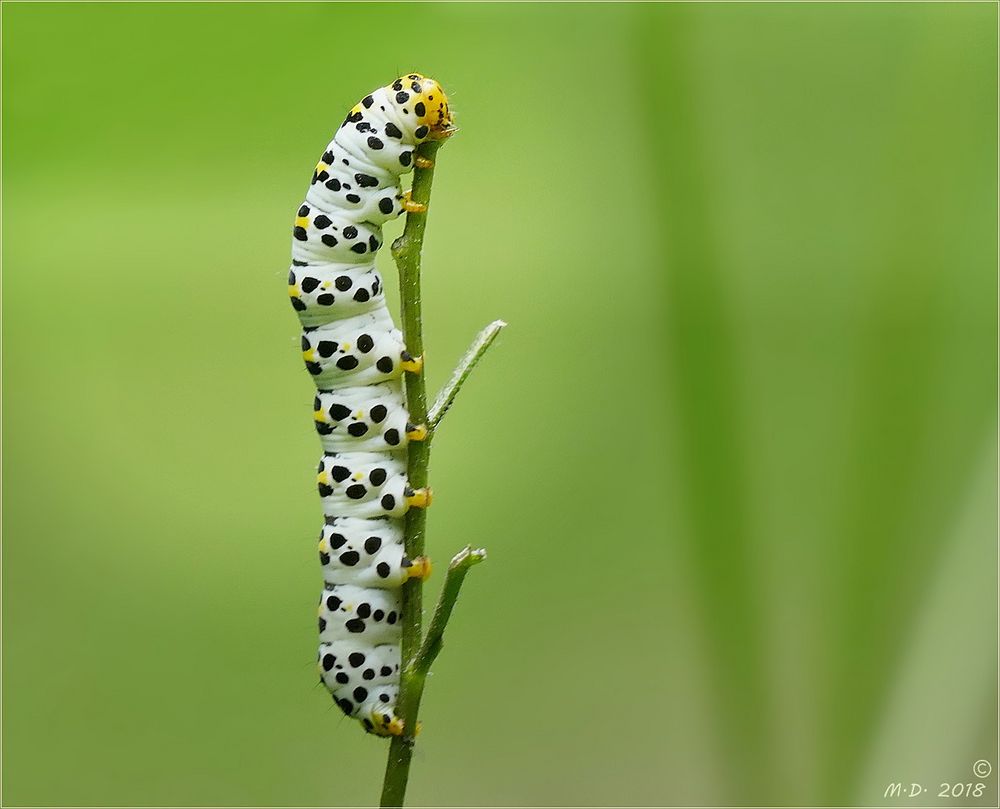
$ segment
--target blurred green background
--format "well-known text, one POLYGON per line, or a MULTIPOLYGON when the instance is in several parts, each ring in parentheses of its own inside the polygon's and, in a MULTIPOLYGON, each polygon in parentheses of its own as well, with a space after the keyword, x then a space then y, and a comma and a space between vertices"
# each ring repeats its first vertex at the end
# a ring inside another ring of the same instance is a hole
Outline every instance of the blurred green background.
POLYGON ((3 12, 4 319, 3 796, 4 805, 318 805, 372 803, 378 796, 386 746, 343 718, 316 683, 314 606, 319 584, 311 393, 285 288, 292 219, 316 159, 350 104, 403 71, 436 76, 452 95, 461 131, 441 154, 426 252, 424 288, 430 388, 437 389, 478 328, 497 316, 511 323, 444 423, 435 446, 429 549, 440 565, 465 542, 486 545, 491 559, 470 577, 427 692, 409 797, 412 804, 881 804, 888 782, 922 782, 933 804, 941 782, 985 782, 983 797, 946 803, 996 805, 996 776, 973 778, 974 760, 996 761, 997 7, 991 4, 711 5, 5 5, 3 12))

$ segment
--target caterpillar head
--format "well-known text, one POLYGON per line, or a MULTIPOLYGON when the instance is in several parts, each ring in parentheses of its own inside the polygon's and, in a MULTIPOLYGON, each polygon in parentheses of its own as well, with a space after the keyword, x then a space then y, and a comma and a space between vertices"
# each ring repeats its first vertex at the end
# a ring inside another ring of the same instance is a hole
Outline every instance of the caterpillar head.
POLYGON ((453 132, 453 121, 447 97, 441 85, 435 80, 416 73, 411 73, 400 77, 386 89, 399 107, 411 109, 416 121, 416 130, 419 138, 446 138, 453 132))

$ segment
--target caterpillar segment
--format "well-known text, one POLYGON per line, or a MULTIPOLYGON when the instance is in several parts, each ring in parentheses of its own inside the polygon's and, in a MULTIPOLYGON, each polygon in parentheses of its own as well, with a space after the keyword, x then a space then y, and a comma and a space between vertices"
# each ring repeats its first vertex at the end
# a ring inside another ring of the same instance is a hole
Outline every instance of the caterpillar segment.
POLYGON ((288 279, 289 298, 302 326, 301 348, 304 364, 318 390, 313 401, 313 422, 323 450, 315 478, 325 520, 318 544, 324 587, 319 604, 319 676, 344 714, 359 721, 367 732, 382 736, 403 734, 403 722, 395 713, 399 682, 401 623, 401 587, 406 581, 431 575, 430 559, 406 557, 403 541, 403 517, 409 509, 430 506, 431 489, 412 487, 406 477, 406 452, 409 442, 426 440, 428 426, 410 422, 401 375, 422 372, 423 358, 411 356, 386 306, 383 281, 374 263, 383 242, 382 225, 406 211, 424 211, 400 186, 400 176, 427 162, 413 155, 424 140, 445 138, 454 131, 447 98, 438 82, 413 72, 371 93, 353 107, 314 167, 307 195, 293 218, 292 261, 288 279))

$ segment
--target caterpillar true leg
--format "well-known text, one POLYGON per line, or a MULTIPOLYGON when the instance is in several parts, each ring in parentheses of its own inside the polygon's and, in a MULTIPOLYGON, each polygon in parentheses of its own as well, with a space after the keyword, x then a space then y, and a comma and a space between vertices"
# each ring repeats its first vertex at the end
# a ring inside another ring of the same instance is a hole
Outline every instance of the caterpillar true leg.
POLYGON ((342 711, 360 722, 366 731, 383 736, 403 734, 403 722, 394 712, 399 685, 401 607, 400 586, 409 579, 428 577, 432 566, 427 558, 407 559, 403 545, 403 519, 409 508, 426 508, 431 503, 431 489, 410 487, 406 473, 407 443, 428 439, 428 426, 410 422, 402 381, 403 372, 421 373, 424 358, 410 356, 386 306, 383 283, 374 259, 383 242, 381 225, 407 211, 427 210, 401 191, 400 177, 413 168, 416 147, 426 139, 445 137, 453 130, 447 98, 437 81, 410 73, 366 96, 351 110, 313 169, 309 190, 293 219, 292 265, 288 277, 289 299, 302 324, 301 349, 304 364, 317 389, 313 404, 313 422, 324 449, 315 476, 325 518, 318 545, 324 583, 318 612, 320 677, 342 711))

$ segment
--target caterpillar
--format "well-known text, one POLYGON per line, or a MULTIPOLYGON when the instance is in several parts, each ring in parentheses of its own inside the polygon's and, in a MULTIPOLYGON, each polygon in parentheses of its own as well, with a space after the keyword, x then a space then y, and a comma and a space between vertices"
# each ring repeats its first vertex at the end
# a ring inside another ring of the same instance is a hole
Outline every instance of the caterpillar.
POLYGON ((403 545, 403 517, 409 508, 427 508, 432 497, 429 488, 412 489, 406 478, 407 443, 427 438, 427 426, 410 424, 401 375, 421 372, 423 358, 410 356, 386 306, 383 282, 374 264, 382 242, 382 225, 405 211, 425 210, 400 189, 400 178, 417 164, 416 147, 425 140, 447 137, 453 130, 447 96, 437 81, 413 72, 369 94, 351 109, 314 168, 308 192, 294 219, 289 287, 290 301, 302 325, 301 348, 306 368, 318 388, 313 405, 314 424, 324 450, 316 474, 325 522, 318 539, 324 586, 319 605, 319 675, 343 714, 360 721, 365 731, 381 736, 402 735, 403 723, 395 711, 399 684, 401 623, 400 589, 405 580, 428 577, 431 563, 425 558, 408 559, 403 545))

